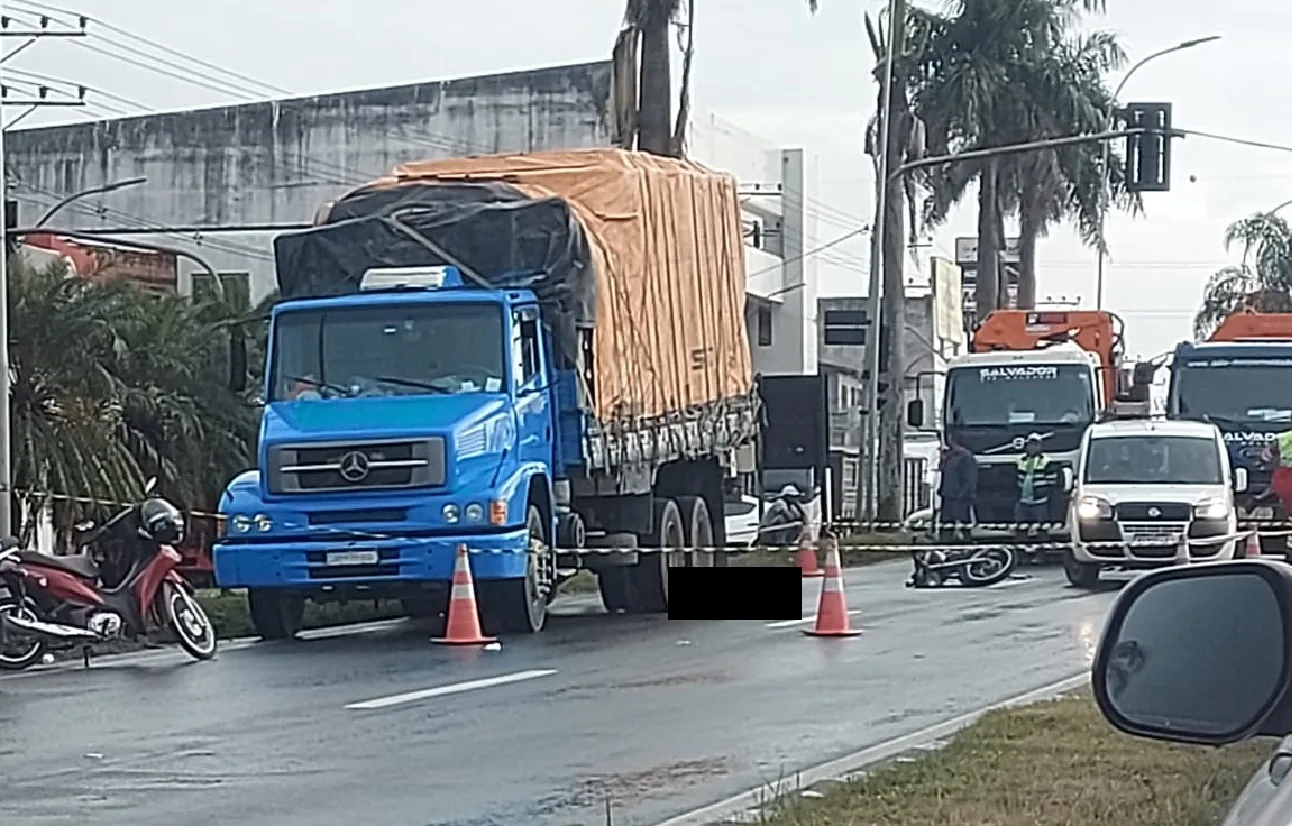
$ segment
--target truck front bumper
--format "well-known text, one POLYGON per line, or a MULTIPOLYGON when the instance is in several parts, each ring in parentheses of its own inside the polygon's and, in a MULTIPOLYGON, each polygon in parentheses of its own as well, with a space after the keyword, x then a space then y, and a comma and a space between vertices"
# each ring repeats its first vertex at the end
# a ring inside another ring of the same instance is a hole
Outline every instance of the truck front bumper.
POLYGON ((518 578, 526 574, 530 536, 525 528, 504 533, 349 541, 308 540, 273 542, 218 542, 213 547, 214 574, 219 587, 322 589, 331 586, 376 585, 382 583, 410 583, 449 582, 452 578, 458 545, 465 544, 469 550, 472 577, 478 580, 518 578))

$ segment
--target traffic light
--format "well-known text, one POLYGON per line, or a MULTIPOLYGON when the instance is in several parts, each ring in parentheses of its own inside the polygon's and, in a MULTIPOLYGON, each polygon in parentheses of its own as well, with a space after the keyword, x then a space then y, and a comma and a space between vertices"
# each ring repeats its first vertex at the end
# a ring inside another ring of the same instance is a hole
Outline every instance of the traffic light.
POLYGON ((1125 170, 1126 189, 1130 192, 1166 192, 1170 190, 1171 130, 1172 105, 1168 103, 1133 103, 1127 105, 1121 113, 1127 129, 1143 128, 1149 131, 1126 137, 1125 170))

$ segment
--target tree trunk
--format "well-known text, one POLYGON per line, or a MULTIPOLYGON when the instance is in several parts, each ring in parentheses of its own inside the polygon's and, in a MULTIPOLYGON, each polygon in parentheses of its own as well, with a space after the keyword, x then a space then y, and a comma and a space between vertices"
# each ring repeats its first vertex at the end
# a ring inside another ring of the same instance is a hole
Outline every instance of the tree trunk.
POLYGON ((652 154, 668 156, 672 151, 670 44, 669 18, 667 14, 652 14, 641 30, 640 99, 638 122, 639 132, 638 149, 652 154))
POLYGON ((1035 207, 1024 204, 1020 210, 1019 241, 1019 258, 1018 309, 1027 310, 1035 310, 1037 285, 1036 278, 1036 250, 1041 231, 1041 222, 1038 218, 1035 207))
POLYGON ((999 256, 1000 240, 998 236, 996 215, 997 193, 996 160, 990 159, 983 162, 979 172, 978 203, 978 238, 975 300, 977 321, 981 322, 999 305, 999 256))

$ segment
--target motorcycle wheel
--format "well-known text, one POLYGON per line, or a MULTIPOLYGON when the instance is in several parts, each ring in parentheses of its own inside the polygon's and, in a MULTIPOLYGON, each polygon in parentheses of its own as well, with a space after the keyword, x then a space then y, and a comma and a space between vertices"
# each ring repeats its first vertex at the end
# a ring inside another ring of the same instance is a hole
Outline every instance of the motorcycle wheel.
MULTIPOLYGON (((19 671, 24 670, 42 661, 47 650, 44 640, 23 635, 11 637, 6 634, 0 634, 0 670, 9 671, 19 671)), ((32 620, 38 619, 31 610, 22 605, 12 603, 0 606, 0 613, 10 614, 32 620)))
POLYGON ((1011 575, 1016 565, 1017 557, 1013 550, 1008 548, 989 548, 974 552, 960 569, 960 578, 964 587, 986 587, 1002 581, 1011 575))
POLYGON ((158 610, 163 623, 170 627, 175 634, 180 645, 189 655, 198 660, 211 660, 217 652, 218 642, 213 624, 198 601, 184 588, 172 582, 164 582, 158 597, 159 601, 158 610))

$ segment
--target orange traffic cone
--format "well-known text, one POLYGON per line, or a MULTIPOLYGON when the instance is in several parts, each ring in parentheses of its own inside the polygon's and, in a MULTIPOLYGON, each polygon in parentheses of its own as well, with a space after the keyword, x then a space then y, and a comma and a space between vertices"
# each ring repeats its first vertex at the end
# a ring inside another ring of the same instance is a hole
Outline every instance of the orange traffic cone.
POLYGON ((1189 543, 1187 534, 1182 533, 1179 538, 1175 555, 1172 561, 1173 565, 1189 565, 1191 562, 1189 543))
MULTIPOLYGON (((822 577, 825 573, 823 569, 819 567, 816 552, 810 537, 810 531, 806 528, 800 532, 798 544, 796 563, 800 569, 804 578, 811 578, 822 577)), ((833 545, 833 539, 827 539, 827 548, 833 545)))
POLYGON ((483 635, 480 623, 473 582, 470 571, 469 555, 466 544, 458 545, 449 604, 445 637, 432 638, 433 643, 456 645, 480 645, 495 642, 496 638, 483 635))
POLYGON ((840 555, 836 544, 831 543, 827 551, 823 585, 817 612, 815 626, 812 630, 804 630, 806 635, 825 637, 852 637, 862 633, 860 629, 851 629, 848 609, 846 604, 841 566, 840 555))
POLYGON ((1259 559, 1261 556, 1261 547, 1259 537, 1257 531, 1253 530, 1248 535, 1239 558, 1252 559, 1259 559))

